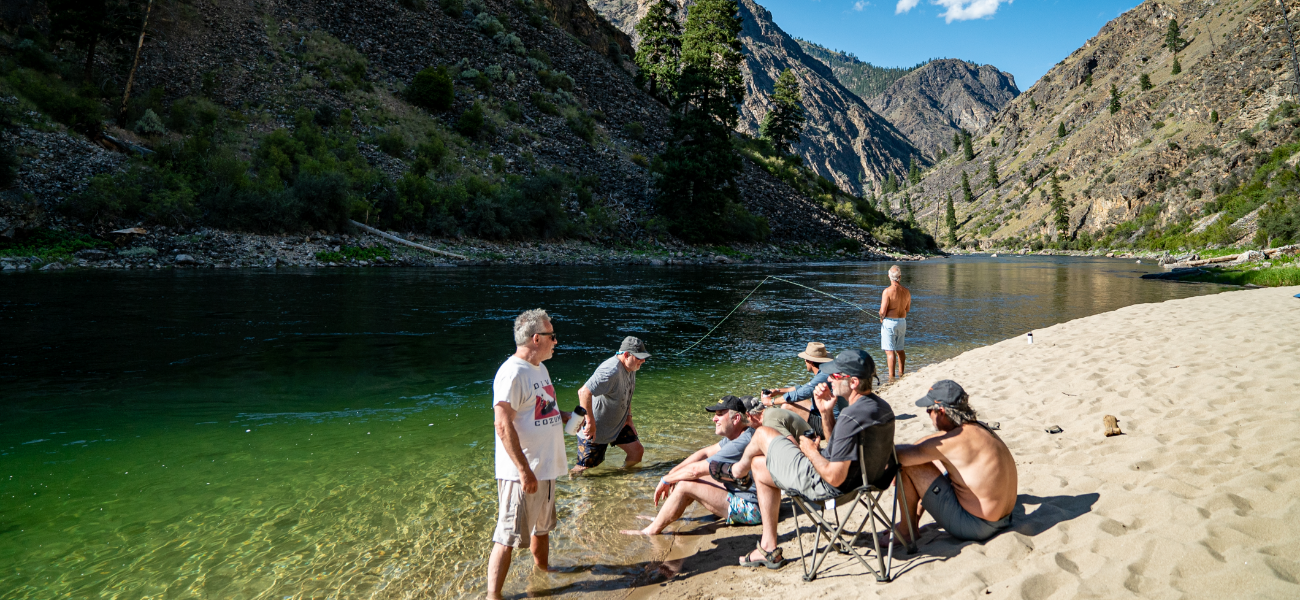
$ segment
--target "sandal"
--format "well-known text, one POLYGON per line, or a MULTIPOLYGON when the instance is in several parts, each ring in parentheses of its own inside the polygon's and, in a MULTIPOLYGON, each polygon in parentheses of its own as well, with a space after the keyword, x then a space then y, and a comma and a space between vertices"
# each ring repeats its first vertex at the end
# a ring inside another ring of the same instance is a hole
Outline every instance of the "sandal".
POLYGON ((761 549, 761 541, 756 547, 759 551, 763 553, 764 558, 760 560, 754 561, 749 560, 752 552, 740 558, 740 565, 744 567, 758 567, 762 566, 772 570, 780 569, 784 564, 782 549, 778 546, 775 550, 769 552, 761 549))

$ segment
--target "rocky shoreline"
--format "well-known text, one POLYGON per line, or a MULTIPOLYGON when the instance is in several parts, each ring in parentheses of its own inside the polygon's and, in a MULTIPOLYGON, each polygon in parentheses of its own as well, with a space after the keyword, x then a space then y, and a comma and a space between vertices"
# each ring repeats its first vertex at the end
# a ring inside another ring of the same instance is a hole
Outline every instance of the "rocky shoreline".
POLYGON ((832 251, 806 243, 756 244, 704 247, 676 243, 646 242, 631 246, 610 247, 584 241, 526 242, 499 242, 469 239, 452 240, 416 235, 402 235, 403 239, 462 256, 467 260, 452 259, 398 244, 371 234, 262 235, 209 229, 175 230, 161 227, 149 230, 135 228, 107 235, 114 245, 78 251, 70 257, 7 257, 0 259, 0 269, 6 272, 78 269, 186 269, 380 267, 439 267, 501 265, 711 265, 848 261, 900 261, 925 260, 926 255, 890 254, 867 249, 860 252, 832 251))

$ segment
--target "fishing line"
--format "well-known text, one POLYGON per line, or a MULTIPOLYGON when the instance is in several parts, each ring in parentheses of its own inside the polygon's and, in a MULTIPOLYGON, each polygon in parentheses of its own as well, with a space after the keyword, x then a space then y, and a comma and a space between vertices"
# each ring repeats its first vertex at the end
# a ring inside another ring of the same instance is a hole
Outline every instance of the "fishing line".
POLYGON ((842 298, 797 282, 772 275, 768 275, 748 294, 716 325, 698 340, 686 348, 673 355, 680 356, 697 346, 709 337, 741 307, 745 304, 754 293, 761 287, 770 280, 775 280, 791 284, 828 297, 853 307, 858 310, 875 318, 879 321, 879 316, 862 306, 842 298))

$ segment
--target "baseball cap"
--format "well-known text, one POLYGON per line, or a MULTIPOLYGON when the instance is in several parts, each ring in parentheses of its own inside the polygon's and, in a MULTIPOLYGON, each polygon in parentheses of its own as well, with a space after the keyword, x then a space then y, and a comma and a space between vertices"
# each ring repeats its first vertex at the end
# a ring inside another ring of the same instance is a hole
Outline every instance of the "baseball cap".
POLYGON ((643 360, 649 358, 650 356, 643 341, 636 337, 632 336, 627 336, 623 341, 619 349, 618 353, 628 353, 637 358, 643 360))
POLYGON ((747 408, 741 399, 733 395, 726 395, 719 399, 717 403, 706 407, 706 411, 713 412, 726 411, 728 410, 743 413, 747 412, 747 408))
POLYGON ((863 350, 844 350, 837 355, 834 361, 823 368, 828 375, 843 374, 865 380, 876 372, 874 361, 868 353, 863 350))
POLYGON ((959 407, 967 403, 968 395, 961 386, 952 380, 941 380, 932 385, 925 397, 916 401, 916 407, 927 407, 938 405, 949 407, 959 407))

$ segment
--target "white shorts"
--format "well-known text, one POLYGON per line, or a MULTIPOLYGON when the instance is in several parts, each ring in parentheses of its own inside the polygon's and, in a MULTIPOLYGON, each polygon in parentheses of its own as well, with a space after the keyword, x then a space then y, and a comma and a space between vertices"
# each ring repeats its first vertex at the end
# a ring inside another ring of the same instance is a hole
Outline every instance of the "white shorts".
POLYGON ((881 349, 885 351, 902 351, 905 349, 904 344, 904 340, 906 332, 906 319, 883 318, 881 325, 881 349))
POLYGON ((556 526, 555 480, 540 480, 535 494, 525 494, 522 485, 519 481, 498 479, 499 501, 498 522, 492 538, 494 542, 510 547, 521 548, 529 545, 531 536, 547 535, 556 526))

